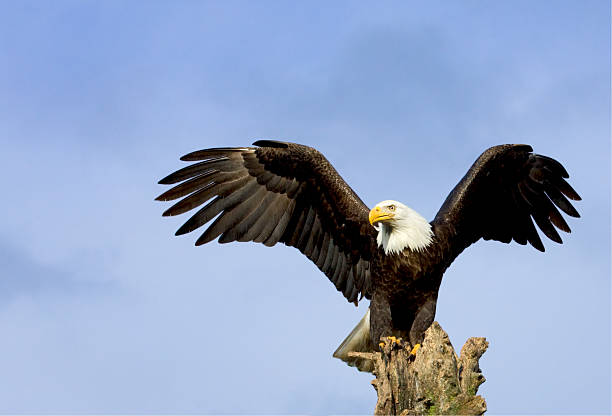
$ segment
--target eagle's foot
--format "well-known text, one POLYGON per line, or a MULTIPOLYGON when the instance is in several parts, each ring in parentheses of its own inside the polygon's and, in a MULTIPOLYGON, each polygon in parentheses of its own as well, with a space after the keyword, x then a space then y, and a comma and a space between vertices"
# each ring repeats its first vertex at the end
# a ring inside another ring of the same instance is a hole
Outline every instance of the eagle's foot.
POLYGON ((416 344, 412 349, 409 354, 409 360, 412 361, 416 358, 416 354, 419 349, 420 349, 421 345, 422 344, 416 344))
POLYGON ((381 337, 381 341, 379 345, 380 350, 385 353, 388 354, 395 349, 399 349, 406 348, 409 346, 402 338, 398 338, 394 336, 390 336, 386 337, 381 337))

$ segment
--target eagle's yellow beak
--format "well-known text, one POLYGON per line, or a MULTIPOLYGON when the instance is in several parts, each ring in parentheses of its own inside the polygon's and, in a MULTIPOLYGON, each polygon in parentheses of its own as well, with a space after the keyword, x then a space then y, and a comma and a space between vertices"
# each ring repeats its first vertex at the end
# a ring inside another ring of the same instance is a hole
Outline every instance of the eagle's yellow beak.
POLYGON ((384 211, 378 206, 375 206, 369 213, 369 221, 371 225, 373 225, 378 222, 394 218, 394 214, 384 211))

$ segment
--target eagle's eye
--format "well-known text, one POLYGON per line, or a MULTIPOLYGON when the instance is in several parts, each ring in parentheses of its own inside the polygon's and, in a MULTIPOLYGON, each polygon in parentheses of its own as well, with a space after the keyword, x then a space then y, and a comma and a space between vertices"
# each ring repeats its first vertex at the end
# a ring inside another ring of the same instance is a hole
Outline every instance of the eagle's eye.
POLYGON ((390 211, 394 211, 396 207, 394 206, 396 205, 389 205, 388 208, 390 211))

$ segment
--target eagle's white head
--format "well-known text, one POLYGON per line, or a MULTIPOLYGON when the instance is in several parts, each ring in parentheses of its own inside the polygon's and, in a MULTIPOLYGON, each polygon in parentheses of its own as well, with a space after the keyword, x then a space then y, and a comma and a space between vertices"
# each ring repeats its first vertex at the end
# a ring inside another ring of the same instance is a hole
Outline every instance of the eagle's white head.
POLYGON ((378 246, 383 248, 386 254, 400 253, 406 248, 415 251, 420 251, 426 248, 433 240, 433 233, 430 225, 425 218, 412 209, 399 202, 391 200, 387 200, 379 203, 369 212, 369 221, 378 230, 377 240, 378 246))

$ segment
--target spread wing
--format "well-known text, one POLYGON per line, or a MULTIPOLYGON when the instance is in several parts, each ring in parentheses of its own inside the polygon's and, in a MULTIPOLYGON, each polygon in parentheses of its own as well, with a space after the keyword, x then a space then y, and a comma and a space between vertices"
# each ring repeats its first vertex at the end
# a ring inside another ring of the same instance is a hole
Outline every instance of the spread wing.
POLYGON ((322 154, 312 148, 297 144, 262 140, 253 144, 260 147, 234 148, 216 148, 197 151, 184 156, 180 160, 198 162, 177 171, 161 180, 159 184, 178 184, 158 197, 162 201, 182 199, 164 212, 164 216, 178 215, 210 202, 196 212, 175 234, 181 235, 195 230, 217 217, 197 240, 196 245, 207 243, 219 237, 219 243, 254 241, 270 246, 280 242, 297 248, 318 266, 350 302, 357 302, 360 294, 369 298, 370 278, 370 262, 376 250, 376 231, 368 222, 368 209, 322 154))
POLYGON ((454 252, 453 258, 464 249, 481 238, 509 243, 513 240, 520 244, 524 245, 528 242, 538 250, 544 251, 544 247, 534 225, 533 221, 548 238, 558 243, 563 243, 556 228, 569 233, 570 229, 559 210, 572 217, 580 217, 568 199, 580 201, 580 197, 566 181, 569 176, 564 167, 554 159, 532 153, 532 148, 527 145, 499 145, 486 150, 476 161, 462 179, 450 193, 432 223, 436 235, 445 234, 450 243, 448 249, 454 252))

